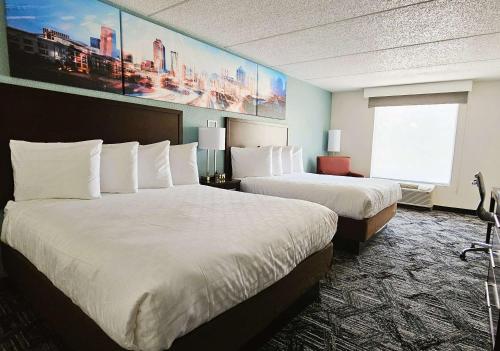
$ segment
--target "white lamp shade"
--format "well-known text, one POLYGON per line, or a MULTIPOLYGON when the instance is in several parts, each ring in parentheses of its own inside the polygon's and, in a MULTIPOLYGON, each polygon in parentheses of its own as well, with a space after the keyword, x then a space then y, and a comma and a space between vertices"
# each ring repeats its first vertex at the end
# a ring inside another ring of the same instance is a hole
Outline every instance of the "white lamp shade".
POLYGON ((328 133, 328 151, 331 152, 340 152, 341 138, 341 130, 336 129, 334 130, 329 130, 328 133))
POLYGON ((198 141, 200 149, 217 150, 225 150, 225 128, 209 127, 199 127, 199 134, 198 141))

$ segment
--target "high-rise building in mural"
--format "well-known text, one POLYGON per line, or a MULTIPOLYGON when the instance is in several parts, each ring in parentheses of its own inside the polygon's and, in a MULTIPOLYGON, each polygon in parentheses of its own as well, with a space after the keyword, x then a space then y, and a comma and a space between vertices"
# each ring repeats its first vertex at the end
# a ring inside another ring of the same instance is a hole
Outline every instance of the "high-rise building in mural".
POLYGON ((246 71, 242 68, 244 67, 239 66, 236 72, 236 80, 243 86, 247 85, 246 84, 246 71))
POLYGON ((281 77, 277 76, 279 77, 276 77, 272 78, 271 86, 273 95, 278 96, 284 96, 285 94, 285 84, 281 77))
POLYGON ((100 54, 104 56, 113 57, 116 53, 117 49, 116 40, 116 34, 115 30, 105 26, 101 26, 100 45, 100 54))
POLYGON ((170 68, 171 74, 175 77, 179 74, 178 65, 178 53, 175 51, 171 51, 170 53, 171 59, 170 64, 170 68))
POLYGON ((162 73, 167 71, 166 66, 166 51, 165 47, 160 39, 156 39, 153 43, 153 57, 154 65, 158 72, 162 73))
POLYGON ((182 67, 182 80, 185 81, 187 77, 187 68, 185 64, 183 64, 182 67))

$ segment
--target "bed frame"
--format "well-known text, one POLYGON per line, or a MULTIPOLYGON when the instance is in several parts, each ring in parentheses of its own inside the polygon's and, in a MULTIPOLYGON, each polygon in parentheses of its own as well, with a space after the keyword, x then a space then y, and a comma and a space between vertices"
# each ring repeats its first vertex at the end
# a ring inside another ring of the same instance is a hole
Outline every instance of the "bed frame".
MULTIPOLYGON (((270 145, 279 146, 284 146, 288 145, 288 128, 286 125, 225 117, 226 137, 225 164, 225 173, 230 177, 232 173, 231 158, 231 147, 254 147, 270 145)), ((381 211, 372 217, 361 220, 356 220, 351 218, 339 216, 337 232, 334 238, 335 246, 343 248, 355 253, 359 253, 360 243, 367 241, 377 233, 384 229, 386 225, 396 214, 397 205, 396 203, 381 211)))
MULTIPOLYGON (((14 139, 42 142, 69 142, 93 139, 103 139, 105 143, 116 143, 130 141, 140 141, 143 145, 169 139, 173 145, 182 143, 182 111, 160 108, 19 86, 0 84, 0 209, 12 198, 14 186, 10 157, 9 140, 14 139)), ((254 349, 286 320, 287 316, 319 293, 319 280, 330 270, 333 254, 332 244, 301 262, 292 272, 265 290, 174 341, 170 350, 200 350, 209 348, 220 350, 254 349)), ((7 245, 1 244, 2 260, 9 280, 58 334, 66 349, 76 351, 92 350, 113 351, 123 349, 105 334, 96 323, 57 288, 20 253, 7 245)))

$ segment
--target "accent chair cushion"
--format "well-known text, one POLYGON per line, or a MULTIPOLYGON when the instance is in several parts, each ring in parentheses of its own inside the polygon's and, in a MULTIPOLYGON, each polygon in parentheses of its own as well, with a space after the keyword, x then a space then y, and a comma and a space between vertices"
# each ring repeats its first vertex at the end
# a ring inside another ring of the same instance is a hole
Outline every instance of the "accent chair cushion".
POLYGON ((318 156, 317 163, 318 173, 323 174, 342 176, 346 176, 349 175, 351 168, 351 158, 343 156, 318 156))

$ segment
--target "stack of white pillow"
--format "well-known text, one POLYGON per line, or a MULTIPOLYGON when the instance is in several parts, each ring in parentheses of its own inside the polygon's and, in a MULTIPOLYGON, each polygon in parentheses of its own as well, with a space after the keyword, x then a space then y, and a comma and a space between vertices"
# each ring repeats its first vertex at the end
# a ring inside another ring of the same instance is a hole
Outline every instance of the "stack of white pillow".
POLYGON ((268 146, 264 147, 245 147, 247 148, 232 147, 231 152, 232 174, 233 178, 257 177, 276 176, 280 176, 285 174, 300 173, 304 172, 302 151, 302 147, 294 146, 268 146))
POLYGON ((92 199, 100 198, 102 193, 136 193, 138 189, 167 188, 177 185, 199 184, 196 152, 198 143, 194 143, 170 146, 170 140, 148 145, 141 145, 137 142, 132 142, 117 144, 103 144, 103 140, 93 140, 71 143, 35 143, 11 140, 10 145, 15 187, 14 196, 16 201, 61 198, 92 199))

